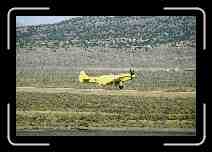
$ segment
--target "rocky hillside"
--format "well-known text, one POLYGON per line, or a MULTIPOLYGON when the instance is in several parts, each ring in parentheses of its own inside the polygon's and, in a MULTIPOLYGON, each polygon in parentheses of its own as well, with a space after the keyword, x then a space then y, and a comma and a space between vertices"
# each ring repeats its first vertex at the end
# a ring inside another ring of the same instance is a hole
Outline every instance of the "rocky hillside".
POLYGON ((52 47, 68 47, 73 46, 88 47, 92 47, 96 46, 101 47, 121 47, 144 46, 156 46, 162 43, 166 43, 184 41, 189 41, 195 44, 196 26, 196 18, 191 16, 85 16, 73 18, 56 24, 41 25, 35 26, 22 26, 16 28, 16 41, 17 47, 41 47, 45 46, 52 47))

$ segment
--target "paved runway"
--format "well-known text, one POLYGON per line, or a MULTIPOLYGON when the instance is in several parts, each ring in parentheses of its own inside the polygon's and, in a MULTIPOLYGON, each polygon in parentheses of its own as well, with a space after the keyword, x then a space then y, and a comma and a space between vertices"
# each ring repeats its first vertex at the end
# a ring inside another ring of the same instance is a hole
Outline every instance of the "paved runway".
POLYGON ((19 136, 194 136, 197 134, 196 133, 195 129, 175 128, 129 128, 128 129, 114 128, 109 129, 107 128, 95 128, 89 129, 83 128, 85 129, 52 129, 32 130, 26 130, 22 129, 16 130, 16 135, 19 136))

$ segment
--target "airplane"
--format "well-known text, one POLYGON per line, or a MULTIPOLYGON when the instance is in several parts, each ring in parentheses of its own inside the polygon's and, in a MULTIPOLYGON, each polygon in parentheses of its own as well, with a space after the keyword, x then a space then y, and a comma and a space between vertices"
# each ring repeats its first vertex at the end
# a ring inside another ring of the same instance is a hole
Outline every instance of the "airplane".
POLYGON ((89 76, 83 71, 81 71, 79 77, 79 81, 82 83, 96 83, 101 86, 111 85, 115 85, 117 87, 118 85, 119 89, 123 89, 124 87, 123 83, 129 80, 133 80, 131 79, 135 78, 135 74, 134 70, 129 69, 131 70, 127 73, 122 73, 117 75, 111 74, 107 75, 95 76, 89 76))

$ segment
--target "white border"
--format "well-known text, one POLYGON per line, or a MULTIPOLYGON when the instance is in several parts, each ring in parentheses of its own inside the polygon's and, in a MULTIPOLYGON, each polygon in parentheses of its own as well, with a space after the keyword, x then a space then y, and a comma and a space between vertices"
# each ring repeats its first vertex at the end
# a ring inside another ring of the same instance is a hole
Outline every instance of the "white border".
POLYGON ((199 7, 165 7, 162 9, 167 10, 191 10, 200 11, 202 13, 203 17, 203 50, 206 50, 206 12, 204 11, 205 10, 199 7))
POLYGON ((11 140, 10 131, 11 128, 10 123, 10 105, 8 102, 7 107, 7 138, 9 143, 13 146, 50 146, 50 143, 16 143, 11 140))
MULTIPOLYGON (((7 107, 7 138, 9 143, 13 146, 50 146, 50 143, 15 143, 11 140, 10 133, 10 105, 8 102, 7 107)), ((48 10, 51 8, 47 7, 14 7, 10 9, 9 10, 7 14, 7 49, 10 50, 10 16, 12 11, 19 10, 48 10)), ((206 15, 205 11, 201 8, 197 7, 165 7, 162 9, 167 10, 196 10, 200 11, 203 15, 203 50, 206 50, 206 15)), ((167 146, 199 146, 203 144, 205 142, 206 138, 206 104, 203 104, 203 136, 202 140, 198 143, 165 143, 162 145, 167 146)))
MULTIPOLYGON (((206 13, 202 8, 198 7, 165 7, 162 9, 167 10, 191 10, 200 11, 203 15, 203 50, 206 50, 206 13)), ((205 142, 206 138, 206 105, 204 102, 203 107, 203 136, 201 141, 197 143, 165 143, 162 145, 167 146, 200 146, 205 142)))
POLYGON ((49 7, 14 7, 10 9, 9 10, 7 14, 7 50, 10 50, 10 17, 12 12, 18 10, 48 10, 51 8, 49 7))
MULTIPOLYGON (((12 12, 18 10, 48 10, 51 8, 49 7, 14 7, 10 9, 9 10, 7 14, 7 50, 10 50, 10 17, 12 12)), ((10 136, 10 128, 11 130, 10 123, 10 105, 8 102, 7 107, 7 138, 9 143, 13 146, 50 146, 50 143, 17 143, 13 142, 10 136)))
POLYGON ((165 143, 162 145, 167 146, 200 146, 205 142, 206 138, 206 105, 204 102, 203 107, 203 136, 201 141, 197 143, 165 143))

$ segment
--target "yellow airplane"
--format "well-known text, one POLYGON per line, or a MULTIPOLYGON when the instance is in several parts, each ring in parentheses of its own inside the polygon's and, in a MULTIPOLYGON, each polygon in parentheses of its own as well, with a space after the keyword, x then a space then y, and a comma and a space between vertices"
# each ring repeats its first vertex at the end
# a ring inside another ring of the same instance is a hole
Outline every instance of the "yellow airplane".
POLYGON ((116 75, 111 74, 109 75, 93 76, 89 76, 83 71, 81 71, 79 77, 79 81, 82 83, 97 83, 97 84, 102 86, 109 85, 113 85, 113 84, 117 87, 118 85, 119 89, 123 89, 123 84, 125 81, 132 80, 134 77, 135 79, 135 73, 131 68, 129 73, 123 73, 116 75))

